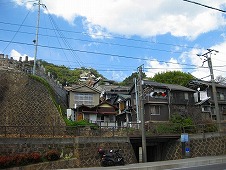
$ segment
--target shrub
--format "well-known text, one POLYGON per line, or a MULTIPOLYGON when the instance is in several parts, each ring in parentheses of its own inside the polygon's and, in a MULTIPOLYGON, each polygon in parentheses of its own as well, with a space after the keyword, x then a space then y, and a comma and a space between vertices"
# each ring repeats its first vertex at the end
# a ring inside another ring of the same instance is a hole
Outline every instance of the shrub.
POLYGON ((10 167, 10 166, 12 162, 11 157, 7 156, 0 156, 0 168, 3 169, 1 168, 6 168, 10 167))
POLYGON ((37 163, 41 161, 41 154, 37 152, 33 152, 35 153, 31 153, 29 156, 29 162, 32 163, 37 163))
POLYGON ((39 153, 35 152, 34 153, 26 154, 24 153, 12 155, 6 156, 0 156, 0 169, 5 168, 9 168, 15 166, 21 166, 33 163, 37 163, 41 161, 41 155, 39 153))
POLYGON ((185 131, 187 132, 194 133, 195 131, 194 123, 193 122, 191 117, 185 115, 181 115, 176 113, 177 114, 173 114, 170 119, 170 122, 174 123, 172 124, 177 124, 184 128, 185 131))
POLYGON ((167 124, 158 124, 156 127, 156 132, 160 134, 168 134, 181 133, 181 127, 180 125, 175 123, 176 124, 169 124, 165 123, 167 124))
POLYGON ((60 159, 60 153, 58 151, 54 150, 50 150, 46 152, 44 156, 44 158, 48 160, 48 161, 52 161, 60 159))

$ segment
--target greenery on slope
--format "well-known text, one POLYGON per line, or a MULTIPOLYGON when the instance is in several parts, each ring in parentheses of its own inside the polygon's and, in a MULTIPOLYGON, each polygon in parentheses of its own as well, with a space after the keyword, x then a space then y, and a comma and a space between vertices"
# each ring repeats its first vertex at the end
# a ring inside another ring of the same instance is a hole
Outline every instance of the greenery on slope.
POLYGON ((46 71, 46 72, 50 72, 53 77, 58 80, 58 81, 64 85, 65 85, 67 81, 68 84, 72 84, 78 82, 81 74, 84 72, 86 72, 90 71, 96 78, 101 77, 103 79, 105 79, 104 76, 99 73, 98 72, 97 70, 90 68, 80 67, 82 68, 76 68, 73 70, 63 65, 62 66, 58 66, 51 63, 45 62, 47 61, 40 60, 41 64, 45 67, 46 71))

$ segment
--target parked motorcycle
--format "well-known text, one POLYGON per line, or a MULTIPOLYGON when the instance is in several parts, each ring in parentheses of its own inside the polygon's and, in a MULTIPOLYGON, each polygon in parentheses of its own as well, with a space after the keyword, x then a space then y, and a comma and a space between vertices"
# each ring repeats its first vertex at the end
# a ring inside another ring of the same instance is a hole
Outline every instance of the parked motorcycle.
POLYGON ((106 150, 100 149, 98 151, 99 155, 100 153, 101 159, 101 166, 105 166, 103 167, 109 166, 124 165, 125 165, 124 159, 122 155, 118 152, 121 150, 114 150, 116 151, 111 150, 108 152, 104 151, 106 150))

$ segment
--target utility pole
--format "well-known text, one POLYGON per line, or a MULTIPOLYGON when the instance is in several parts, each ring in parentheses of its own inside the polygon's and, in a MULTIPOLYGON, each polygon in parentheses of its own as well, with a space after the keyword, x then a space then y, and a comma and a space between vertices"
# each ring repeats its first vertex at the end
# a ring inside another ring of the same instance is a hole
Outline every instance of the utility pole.
POLYGON ((36 62, 37 54, 38 40, 39 27, 40 15, 40 7, 41 3, 40 5, 40 0, 38 0, 38 15, 37 19, 36 32, 36 39, 33 41, 35 45, 35 51, 34 60, 33 71, 33 75, 35 75, 36 69, 36 62))
POLYGON ((139 76, 139 103, 140 105, 139 110, 140 118, 139 116, 141 123, 141 127, 142 143, 142 163, 147 162, 147 155, 146 140, 145 129, 144 112, 143 95, 143 89, 142 84, 143 86, 142 73, 142 66, 140 66, 139 68, 138 66, 139 76))
MULTIPOLYGON (((134 78, 135 91, 136 105, 136 109, 137 123, 139 123, 140 122, 139 113, 138 98, 138 94, 137 85, 137 80, 138 79, 134 78)), ((139 126, 138 125, 138 127, 139 127, 139 126)))
POLYGON ((211 56, 212 52, 214 52, 218 53, 219 51, 212 49, 206 49, 209 51, 201 55, 197 55, 200 56, 204 56, 206 58, 203 63, 207 61, 208 62, 208 66, 210 71, 211 81, 212 87, 213 99, 214 99, 215 111, 217 120, 218 128, 219 126, 219 131, 221 131, 221 116, 219 112, 219 108, 217 96, 216 86, 215 83, 213 71, 212 64, 211 56), (209 53, 209 57, 208 55, 209 53))

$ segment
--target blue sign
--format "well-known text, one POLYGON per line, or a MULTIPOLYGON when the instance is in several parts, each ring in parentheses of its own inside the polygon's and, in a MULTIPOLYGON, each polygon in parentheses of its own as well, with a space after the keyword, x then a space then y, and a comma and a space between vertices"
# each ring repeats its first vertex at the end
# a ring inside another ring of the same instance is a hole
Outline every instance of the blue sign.
POLYGON ((190 148, 185 148, 185 152, 190 152, 190 148))
POLYGON ((189 140, 188 134, 186 133, 182 134, 181 135, 181 142, 188 142, 189 140))

